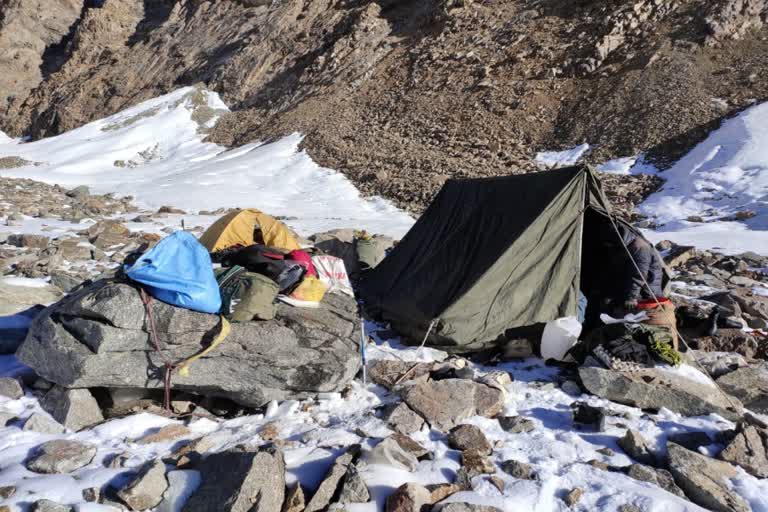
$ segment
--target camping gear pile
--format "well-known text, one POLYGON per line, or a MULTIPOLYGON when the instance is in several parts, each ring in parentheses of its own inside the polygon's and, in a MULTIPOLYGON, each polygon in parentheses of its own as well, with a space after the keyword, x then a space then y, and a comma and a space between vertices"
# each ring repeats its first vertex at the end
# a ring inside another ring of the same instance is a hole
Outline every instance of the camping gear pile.
POLYGON ((200 238, 200 242, 211 254, 212 261, 222 266, 215 273, 222 300, 221 314, 233 321, 270 320, 275 316, 275 301, 279 300, 297 307, 317 307, 327 292, 336 291, 352 295, 352 289, 342 260, 309 249, 304 250, 286 225, 278 220, 256 209, 245 209, 230 212, 214 223, 200 238))

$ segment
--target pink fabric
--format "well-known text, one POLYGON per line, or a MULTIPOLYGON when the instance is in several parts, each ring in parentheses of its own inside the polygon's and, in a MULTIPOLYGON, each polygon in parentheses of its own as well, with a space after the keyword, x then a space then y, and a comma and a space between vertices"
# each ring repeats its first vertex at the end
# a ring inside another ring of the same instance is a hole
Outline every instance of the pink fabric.
POLYGON ((316 270, 313 264, 310 256, 307 252, 299 250, 293 250, 288 254, 287 259, 294 261, 306 269, 306 274, 311 276, 318 277, 316 270))

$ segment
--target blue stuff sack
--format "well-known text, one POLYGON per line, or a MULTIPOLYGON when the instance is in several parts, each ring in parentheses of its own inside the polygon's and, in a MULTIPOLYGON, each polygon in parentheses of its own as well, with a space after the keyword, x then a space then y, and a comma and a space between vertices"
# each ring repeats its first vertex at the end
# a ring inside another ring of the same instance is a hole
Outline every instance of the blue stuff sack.
POLYGON ((221 298, 217 282, 215 278, 209 253, 197 240, 193 235, 185 231, 177 231, 162 240, 153 248, 142 256, 131 266, 125 266, 126 275, 134 281, 143 284, 151 295, 159 300, 172 305, 200 312, 213 314, 218 313, 221 307, 221 298))

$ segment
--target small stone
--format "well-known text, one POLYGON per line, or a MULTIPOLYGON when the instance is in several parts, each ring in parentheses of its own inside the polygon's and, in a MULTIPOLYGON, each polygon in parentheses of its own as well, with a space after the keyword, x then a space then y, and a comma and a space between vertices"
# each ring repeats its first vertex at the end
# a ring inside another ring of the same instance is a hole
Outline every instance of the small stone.
POLYGON ((682 498, 686 498, 684 492, 676 485, 672 474, 667 471, 640 464, 632 464, 627 471, 628 476, 636 480, 648 482, 652 483, 665 490, 682 498))
POLYGON ((0 487, 0 499, 7 499, 13 496, 16 492, 16 487, 12 485, 8 486, 4 486, 0 487))
POLYGON ((578 383, 572 380, 567 380, 561 384, 562 391, 571 396, 577 397, 581 395, 582 393, 581 387, 578 384, 578 383))
POLYGON ((20 383, 17 379, 8 377, 0 378, 0 396, 2 396, 14 400, 18 399, 24 396, 24 392, 22 387, 20 383))
POLYGON ((259 432, 259 436, 266 441, 271 441, 279 437, 279 424, 273 422, 265 425, 262 428, 259 432))
POLYGON ((411 454, 419 460, 427 457, 431 452, 407 435, 398 433, 393 433, 390 437, 397 442, 397 443, 402 449, 411 454))
POLYGON ((89 487, 91 488, 86 488, 82 490, 83 499, 87 502, 92 503, 98 503, 101 495, 101 490, 96 487, 89 487))
POLYGON ((570 507, 572 507, 578 503, 581 499, 584 493, 583 489, 579 487, 576 487, 569 492, 566 496, 564 500, 566 504, 570 507))
POLYGON ((354 464, 350 464, 341 484, 340 490, 337 502, 342 504, 355 503, 366 503, 370 501, 370 494, 367 485, 354 464))
POLYGON ((406 435, 420 430, 424 424, 424 419, 420 416, 404 403, 400 403, 385 412, 384 418, 388 425, 396 431, 406 435))
POLYGON ((595 407, 590 405, 585 402, 574 402, 571 406, 573 417, 573 422, 577 424, 589 426, 597 428, 603 423, 605 416, 605 409, 601 407, 595 407))
POLYGON ((475 476, 481 474, 491 474, 495 473, 495 467, 485 453, 474 450, 467 450, 462 453, 462 465, 470 476, 475 476))
POLYGON ((55 385, 43 398, 40 402, 41 407, 66 428, 77 431, 90 427, 105 420, 97 402, 88 389, 68 389, 55 385))
POLYGON ((509 433, 526 433, 535 430, 535 423, 530 419, 520 416, 508 416, 498 418, 499 424, 503 430, 509 433))
POLYGON ((597 450, 596 451, 601 454, 608 457, 615 455, 615 451, 608 447, 604 447, 597 450))
POLYGON ((37 448, 36 453, 26 464, 28 470, 38 473, 51 474, 68 473, 90 464, 96 454, 96 447, 91 445, 72 440, 52 440, 41 445, 37 448))
POLYGON ((88 186, 82 185, 68 191, 65 194, 67 197, 79 199, 86 197, 90 195, 90 190, 88 186))
POLYGON ((37 412, 35 412, 27 419, 22 429, 22 430, 54 435, 64 433, 66 429, 60 424, 45 414, 37 412))
POLYGON ((501 465, 502 470, 515 478, 527 480, 534 480, 536 476, 535 470, 529 464, 514 460, 506 460, 501 465))
POLYGON ((608 471, 610 466, 606 463, 601 461, 596 460, 592 460, 588 462, 587 463, 587 464, 598 469, 600 469, 604 471, 608 471))
POLYGON ((191 434, 191 431, 183 425, 179 424, 171 424, 161 428, 156 432, 148 434, 134 441, 136 444, 149 444, 173 441, 177 439, 191 434))
POLYGON ((50 500, 44 499, 35 501, 30 508, 30 512, 74 512, 74 508, 70 506, 61 504, 50 500))
POLYGON ((629 429, 625 434, 618 442, 619 446, 632 458, 642 463, 651 465, 655 465, 655 456, 651 453, 647 442, 639 432, 629 429))
POLYGON ((451 448, 463 451, 473 451, 485 455, 489 455, 492 451, 492 447, 487 439, 481 429, 474 425, 470 425, 466 424, 455 427, 449 432, 448 439, 448 443, 451 448))
POLYGON ((414 455, 403 449, 397 441, 391 436, 378 443, 366 456, 367 464, 384 464, 408 471, 413 472, 418 465, 418 460, 414 455))
POLYGON ((430 493, 424 486, 413 483, 407 483, 402 485, 386 498, 385 512, 421 512, 423 507, 429 505, 430 493))
POLYGON ((435 504, 456 493, 461 491, 462 489, 459 485, 448 483, 441 484, 437 484, 427 485, 426 488, 430 493, 429 504, 435 504))
POLYGON ((303 512, 305 508, 305 495, 302 487, 298 481, 288 490, 282 509, 282 512, 303 512))
POLYGON ((156 507, 162 500, 163 495, 168 487, 168 482, 165 475, 165 464, 159 459, 144 465, 138 474, 122 489, 117 494, 131 509, 137 511, 150 509, 156 507))

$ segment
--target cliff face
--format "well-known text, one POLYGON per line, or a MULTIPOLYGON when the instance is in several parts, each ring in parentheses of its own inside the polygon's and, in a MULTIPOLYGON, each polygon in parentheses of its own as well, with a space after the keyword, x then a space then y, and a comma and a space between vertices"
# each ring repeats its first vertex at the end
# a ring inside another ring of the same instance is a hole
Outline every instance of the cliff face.
POLYGON ((22 99, 56 68, 60 63, 57 57, 57 51, 75 26, 83 8, 83 0, 0 0, 0 71, 0 111, 5 110, 12 99, 22 99))
MULTIPOLYGON (((5 97, 13 97, 0 116, 0 130, 41 137, 67 130, 180 86, 201 83, 220 93, 235 112, 221 120, 210 139, 230 145, 299 131, 307 134, 306 147, 317 161, 345 172, 366 192, 381 193, 412 209, 422 208, 446 177, 492 175, 532 169, 531 157, 536 150, 589 142, 596 161, 645 151, 662 163, 675 159, 726 116, 768 96, 768 50, 765 0, 376 0, 108 0, 99 10, 56 0, 71 15, 20 59, 27 74, 10 67, 14 88, 5 97)), ((24 34, 7 21, 20 13, 19 1, 0 4, 0 40, 19 45, 24 34)), ((632 193, 643 194, 653 183, 636 183, 632 193)))

